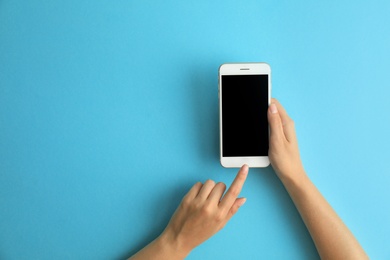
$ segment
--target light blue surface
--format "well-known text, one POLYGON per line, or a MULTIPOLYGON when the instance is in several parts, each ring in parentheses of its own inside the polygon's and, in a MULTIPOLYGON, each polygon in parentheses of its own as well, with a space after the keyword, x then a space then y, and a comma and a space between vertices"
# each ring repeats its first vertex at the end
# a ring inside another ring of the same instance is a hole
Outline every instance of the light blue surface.
MULTIPOLYGON (((359 240, 372 259, 390 259, 389 239, 390 227, 390 176, 389 172, 390 122, 390 5, 388 1, 336 1, 330 2, 286 1, 40 1, 2 0, 0 8, 0 259, 122 259, 137 251, 161 232, 181 199, 194 182, 209 179, 231 183, 236 170, 223 169, 219 163, 217 72, 220 63, 240 61, 264 61, 271 64, 273 72, 273 95, 281 101, 295 121, 303 160, 308 174, 359 240)), ((252 169, 242 193, 249 200, 222 231, 194 251, 187 259, 317 259, 318 255, 312 241, 291 200, 272 169, 252 169)))

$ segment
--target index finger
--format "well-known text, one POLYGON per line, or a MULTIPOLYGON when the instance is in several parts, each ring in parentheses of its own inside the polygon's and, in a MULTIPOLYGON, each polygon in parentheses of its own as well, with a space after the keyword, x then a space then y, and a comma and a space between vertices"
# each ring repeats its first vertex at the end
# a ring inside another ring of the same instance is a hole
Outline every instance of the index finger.
POLYGON ((240 193, 243 186, 247 177, 249 169, 248 164, 247 166, 246 164, 242 166, 233 182, 221 201, 220 203, 220 207, 224 209, 228 212, 234 203, 240 193))

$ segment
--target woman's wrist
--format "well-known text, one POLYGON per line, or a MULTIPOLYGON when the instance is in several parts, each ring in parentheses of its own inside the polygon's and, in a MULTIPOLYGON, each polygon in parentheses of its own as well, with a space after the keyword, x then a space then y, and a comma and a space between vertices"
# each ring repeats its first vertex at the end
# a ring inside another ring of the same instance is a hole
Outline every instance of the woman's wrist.
POLYGON ((281 181, 286 188, 287 189, 295 187, 300 187, 300 186, 305 184, 308 181, 310 181, 304 169, 303 168, 299 168, 293 170, 289 173, 280 174, 279 177, 281 181))
POLYGON ((185 259, 191 251, 190 249, 186 248, 186 246, 182 243, 178 237, 173 234, 173 233, 166 229, 156 240, 156 242, 161 249, 163 250, 164 254, 164 255, 169 256, 169 259, 185 259))

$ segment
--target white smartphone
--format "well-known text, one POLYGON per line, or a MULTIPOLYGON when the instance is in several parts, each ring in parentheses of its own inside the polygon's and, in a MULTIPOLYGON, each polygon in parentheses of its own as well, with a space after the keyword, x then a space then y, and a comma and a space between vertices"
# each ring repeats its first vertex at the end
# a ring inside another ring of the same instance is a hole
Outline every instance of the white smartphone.
POLYGON ((219 93, 220 127, 220 162, 223 167, 231 168, 240 167, 245 163, 250 167, 266 167, 270 164, 268 156, 269 142, 269 129, 267 117, 267 112, 271 97, 271 71, 270 66, 266 63, 227 63, 221 65, 219 69, 219 93))

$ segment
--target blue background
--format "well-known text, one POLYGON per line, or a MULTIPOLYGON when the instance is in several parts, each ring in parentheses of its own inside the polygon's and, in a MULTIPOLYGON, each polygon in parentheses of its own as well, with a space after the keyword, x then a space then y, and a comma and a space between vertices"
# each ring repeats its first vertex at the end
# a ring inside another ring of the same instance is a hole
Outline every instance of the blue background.
MULTIPOLYGON (((390 5, 388 1, 190 1, 41 1, 1 0, 0 9, 0 259, 123 259, 136 252, 161 232, 183 196, 196 181, 204 181, 209 178, 230 184, 237 170, 222 168, 219 163, 219 147, 217 73, 219 65, 226 62, 264 61, 272 65, 273 96, 280 100, 296 123, 302 158, 308 174, 359 240, 372 259, 389 259, 390 205, 389 173, 390 95, 390 5)), ((318 255, 311 239, 291 200, 271 168, 252 169, 242 193, 249 200, 224 229, 192 252, 188 259, 317 259, 318 255)))

